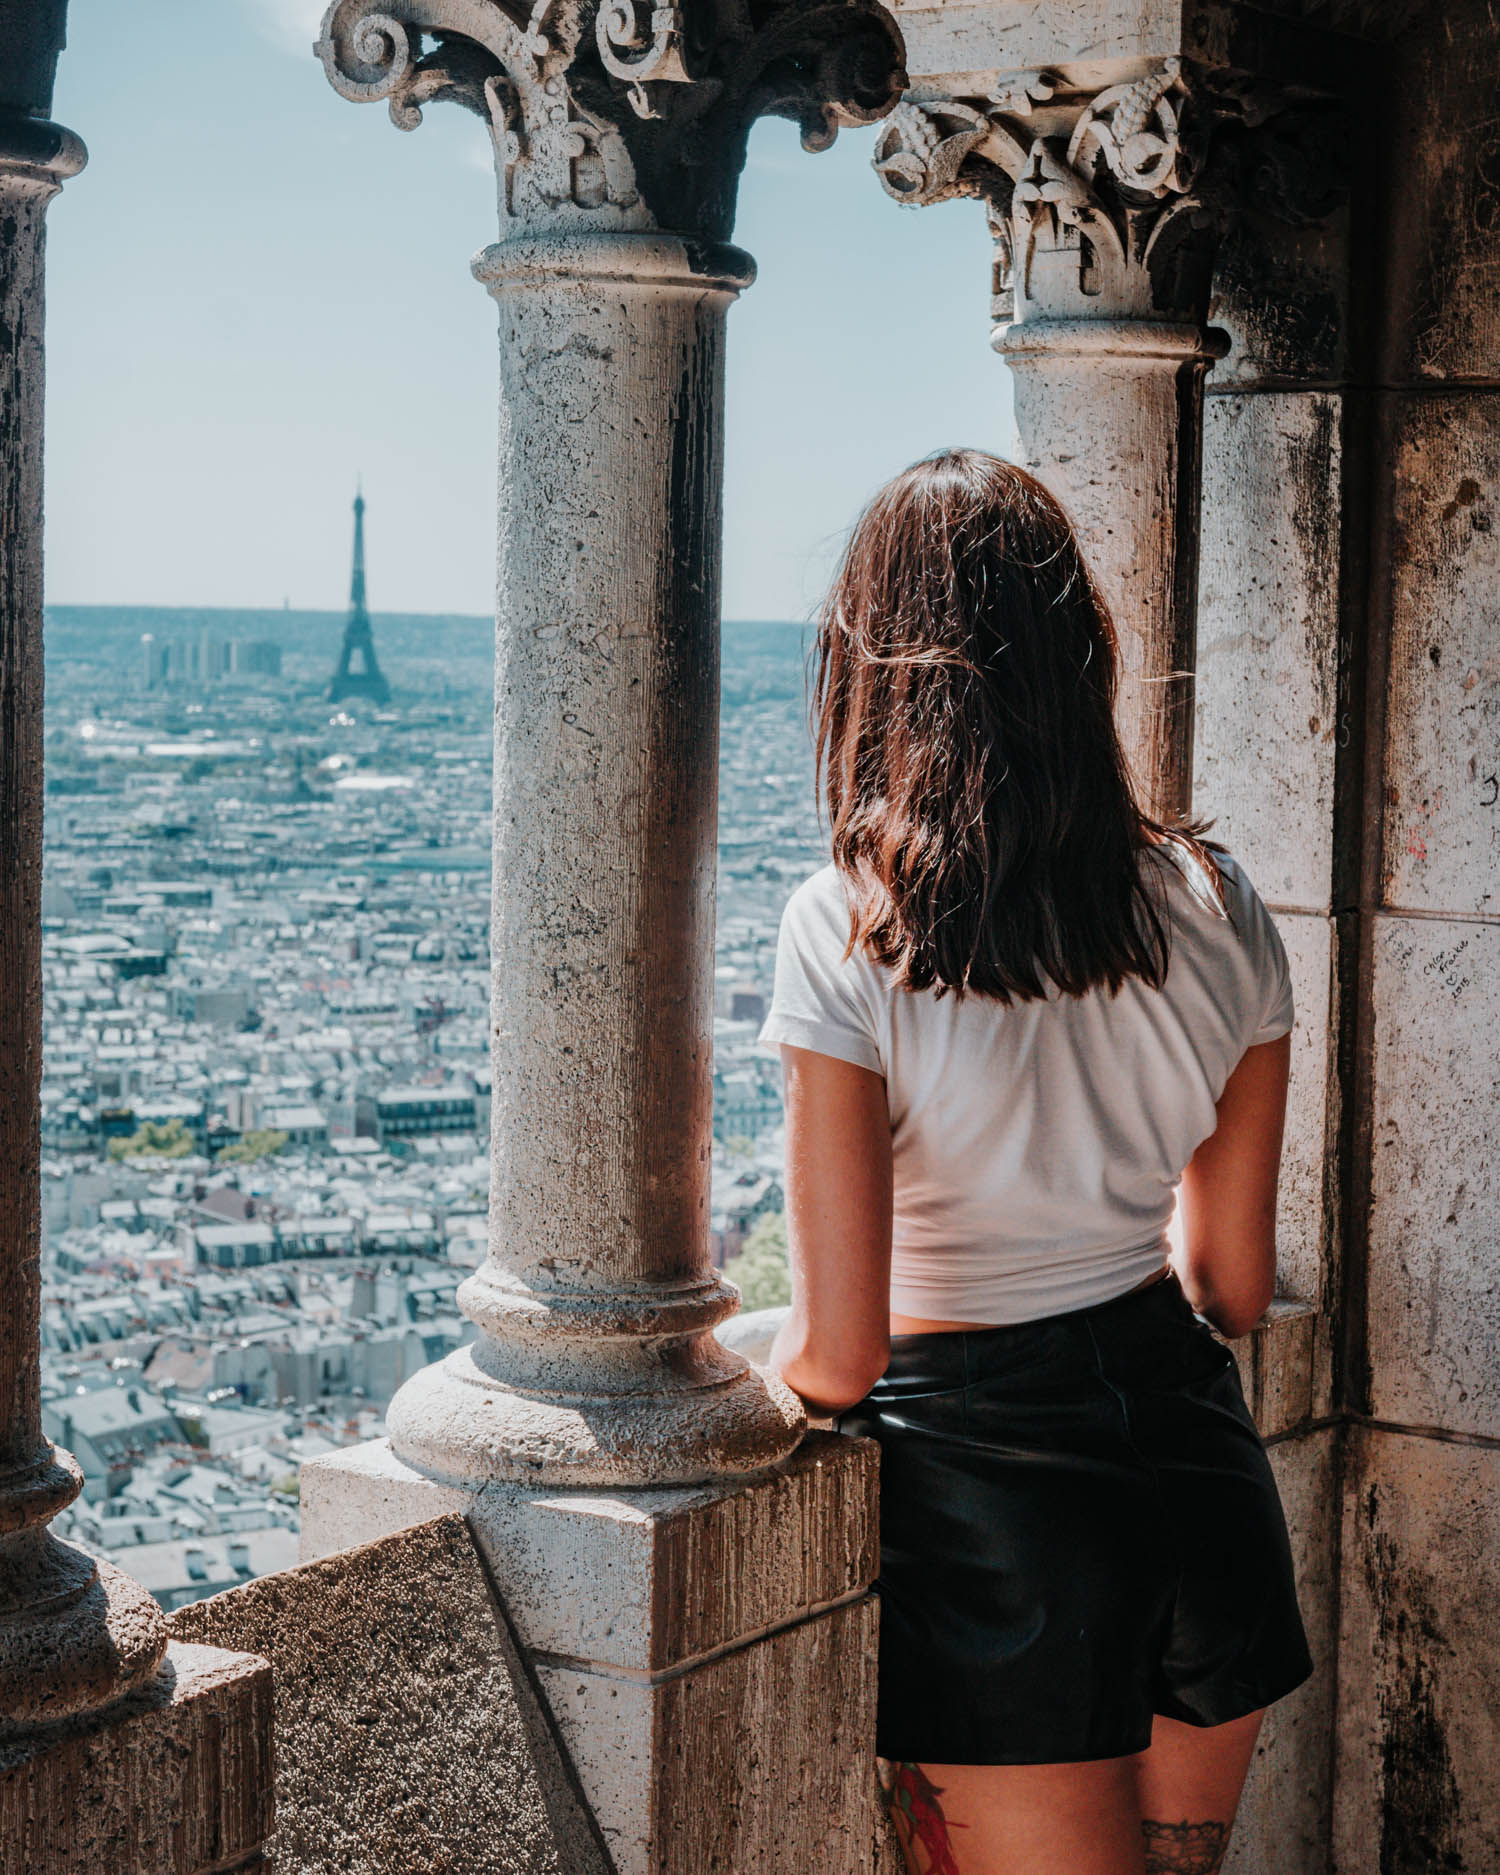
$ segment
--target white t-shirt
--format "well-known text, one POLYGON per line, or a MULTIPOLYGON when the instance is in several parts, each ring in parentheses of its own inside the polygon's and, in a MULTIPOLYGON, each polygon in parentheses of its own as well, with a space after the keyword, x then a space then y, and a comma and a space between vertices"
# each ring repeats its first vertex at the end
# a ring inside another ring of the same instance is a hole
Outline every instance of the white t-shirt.
POLYGON ((924 1318, 1012 1323, 1082 1308, 1124 1293, 1161 1265, 1178 1182, 1195 1149, 1215 1128, 1217 1099, 1247 1047, 1287 1034, 1294 1020, 1286 953, 1268 912, 1239 866, 1221 856, 1227 917, 1195 863, 1173 848, 1142 861, 1162 867, 1171 944, 1168 974, 1160 990, 1131 977, 1113 998, 1104 990, 1003 1006, 990 999, 892 988, 889 971, 858 951, 844 958, 850 919, 840 877, 830 865, 799 887, 782 916, 772 1006, 760 1040, 797 1046, 878 1071, 886 1080, 895 1160, 891 1309, 924 1318))

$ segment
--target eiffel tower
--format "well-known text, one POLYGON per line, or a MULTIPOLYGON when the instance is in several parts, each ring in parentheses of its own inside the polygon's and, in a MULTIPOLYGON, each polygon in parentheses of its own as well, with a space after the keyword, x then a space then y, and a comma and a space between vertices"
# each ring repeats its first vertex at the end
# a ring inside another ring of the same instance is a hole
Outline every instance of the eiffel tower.
POLYGON ((328 700, 338 702, 350 697, 367 698, 380 705, 390 702, 390 689, 376 658, 371 623, 366 605, 363 522, 365 503, 361 492, 357 492, 353 503, 354 537, 350 605, 339 662, 328 689, 328 700), (352 668, 356 654, 359 659, 359 670, 352 668))

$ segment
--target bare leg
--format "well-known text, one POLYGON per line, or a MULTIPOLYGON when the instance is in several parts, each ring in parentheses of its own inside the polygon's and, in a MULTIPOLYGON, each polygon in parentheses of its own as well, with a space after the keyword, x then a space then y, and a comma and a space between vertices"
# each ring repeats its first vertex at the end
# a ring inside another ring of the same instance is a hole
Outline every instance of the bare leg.
POLYGON ((1259 1712, 1212 1728, 1197 1728, 1160 1716, 1155 1719, 1151 1748, 1134 1761, 1138 1768, 1141 1827, 1144 1840, 1146 1875, 1218 1875, 1227 1847, 1241 1791, 1255 1748, 1263 1713, 1259 1712))
POLYGON ((912 1875, 1145 1875, 1137 1780, 1140 1756, 1093 1762, 1028 1766, 896 1765, 893 1814, 912 1875))

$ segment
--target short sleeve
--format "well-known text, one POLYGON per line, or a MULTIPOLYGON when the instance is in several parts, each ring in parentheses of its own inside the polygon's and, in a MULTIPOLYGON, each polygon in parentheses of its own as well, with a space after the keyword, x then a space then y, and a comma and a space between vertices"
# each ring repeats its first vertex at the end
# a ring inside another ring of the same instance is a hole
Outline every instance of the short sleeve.
POLYGON ((780 924, 772 1005, 759 1037, 761 1044, 787 1044, 836 1058, 878 1073, 884 1072, 873 1026, 850 959, 843 956, 848 934, 848 912, 836 877, 830 869, 804 884, 788 903, 780 924))
POLYGON ((1255 963, 1260 995, 1258 1023, 1247 1038, 1247 1046, 1269 1042, 1289 1033, 1293 1029, 1295 1014, 1290 969, 1284 945, 1270 913, 1247 879, 1242 881, 1246 902, 1246 940, 1255 963))

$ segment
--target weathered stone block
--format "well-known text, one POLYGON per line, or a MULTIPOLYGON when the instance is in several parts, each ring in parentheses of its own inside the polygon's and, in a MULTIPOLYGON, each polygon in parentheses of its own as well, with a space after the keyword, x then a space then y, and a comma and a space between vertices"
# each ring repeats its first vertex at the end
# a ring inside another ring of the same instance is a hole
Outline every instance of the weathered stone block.
POLYGON ((1280 1438, 1309 1419, 1313 1413, 1318 1311, 1309 1304, 1277 1300, 1251 1332, 1231 1344, 1239 1369, 1243 1391, 1263 1439, 1280 1438))
POLYGON ((776 1875, 809 1864, 829 1875, 868 1875, 874 1830, 872 1657, 864 1593, 876 1569, 876 1451, 870 1443, 815 1432, 778 1473, 743 1483, 639 1492, 562 1491, 493 1485, 471 1492, 431 1482, 401 1463, 383 1441, 333 1454, 303 1470, 303 1539, 312 1556, 452 1510, 463 1511, 552 1707, 563 1742, 622 1875, 722 1869, 738 1875, 776 1875), (800 1820, 786 1820, 793 1798, 800 1820))
POLYGON ((1495 1648, 1495 1608, 1500 1596, 1500 1450, 1354 1425, 1348 1432, 1343 1548, 1344 1568, 1333 1875, 1435 1875, 1440 1870, 1486 1872, 1500 1868, 1500 1667, 1495 1648))
POLYGON ((1297 1012, 1292 1041, 1291 1073, 1278 1210, 1278 1292, 1315 1305, 1324 1302, 1328 1289, 1332 1233, 1327 1213, 1325 1166, 1337 1098, 1334 1077, 1336 998, 1332 961, 1333 927, 1328 918, 1277 911, 1275 920, 1287 951, 1297 1012))
MULTIPOLYGON (((906 46, 907 65, 914 87, 936 92, 959 76, 980 81, 976 89, 985 92, 998 76, 1083 61, 1094 69, 1101 60, 1161 58, 1189 50, 1183 40, 1183 7, 1172 0, 1088 0, 1061 9, 1030 4, 998 6, 986 0, 892 0, 906 46)), ((977 86, 952 84, 966 93, 977 86)))
POLYGON ((177 1611, 171 1621, 179 1636, 253 1646, 273 1663, 276 1713, 276 1869, 279 1875, 403 1875, 410 1870, 464 1870, 476 1875, 605 1875, 607 1863, 461 1518, 448 1516, 351 1551, 253 1582, 177 1611))
POLYGON ((0 1744, 0 1870, 5 1875, 207 1875, 260 1868, 259 1853, 272 1827, 272 1675, 266 1661, 243 1653, 174 1642, 156 1683, 102 1715, 82 1718, 30 1739, 0 1744))
POLYGON ((1210 396, 1205 408, 1193 800, 1270 902, 1323 912, 1331 903, 1335 755, 1340 736, 1350 733, 1338 698, 1341 460, 1340 396, 1325 392, 1210 396))
POLYGON ((1288 1518, 1303 1616, 1316 1669, 1310 1681, 1268 1711, 1252 1766, 1223 1875, 1325 1875, 1330 1811, 1330 1749, 1337 1671, 1337 1493, 1336 1432, 1325 1429, 1272 1444, 1270 1454, 1288 1518))
POLYGON ((1494 109, 1495 21, 1485 0, 1457 0, 1439 7, 1415 7, 1415 26, 1402 37, 1390 92, 1390 114, 1383 128, 1385 146, 1401 155, 1391 166, 1384 288, 1386 335, 1381 380, 1390 383, 1468 378, 1493 381, 1500 373, 1500 300, 1494 285, 1500 262, 1500 123, 1494 109))
POLYGON ((540 1664, 539 1677, 563 1732, 580 1742, 576 1763, 584 1784, 593 1794, 618 1875, 704 1875, 708 1871, 755 1871, 763 1875, 813 1868, 825 1875, 871 1875, 875 1845, 873 1757, 876 1613, 872 1597, 864 1598, 665 1678, 642 1679, 570 1665, 540 1664))
POLYGON ((1395 908, 1493 915, 1500 910, 1500 644, 1495 625, 1495 595, 1500 586, 1500 533, 1495 530, 1500 486, 1500 392, 1477 392, 1400 401, 1393 414, 1395 462, 1391 635, 1385 756, 1384 899, 1395 908))
MULTIPOLYGON (((1327 384, 1344 378, 1348 365, 1348 203, 1335 203, 1330 189, 1330 212, 1309 224, 1294 223, 1249 201, 1218 246, 1209 322, 1230 337, 1229 354, 1214 366, 1211 382, 1215 390, 1304 380, 1327 384)), ((1309 159, 1318 153, 1315 139, 1310 150, 1293 155, 1292 172, 1301 184, 1316 186, 1309 159)), ((1336 132, 1329 121, 1326 139, 1331 143, 1336 132)))
POLYGON ((1368 1289, 1368 1338, 1373 1413, 1382 1420, 1500 1436, 1500 1182, 1494 1153, 1494 1115, 1500 1099, 1500 1059, 1495 1040, 1500 1011, 1500 925, 1381 916, 1374 931, 1374 1091, 1368 1289))

